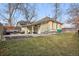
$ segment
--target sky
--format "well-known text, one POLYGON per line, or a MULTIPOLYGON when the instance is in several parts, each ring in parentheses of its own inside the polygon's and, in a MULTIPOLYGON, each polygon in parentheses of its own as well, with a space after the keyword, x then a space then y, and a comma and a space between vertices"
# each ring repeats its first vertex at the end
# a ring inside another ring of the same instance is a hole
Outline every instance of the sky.
POLYGON ((36 7, 38 11, 38 18, 40 18, 40 19, 47 16, 52 17, 52 12, 51 14, 52 10, 52 4, 47 4, 43 3, 45 4, 36 4, 37 6, 36 7))
MULTIPOLYGON (((36 20, 39 20, 47 16, 52 18, 53 17, 55 13, 54 12, 54 7, 52 2, 52 4, 50 3, 40 3, 38 4, 39 3, 35 4, 36 6, 37 15, 36 20)), ((60 21, 64 23, 66 22, 64 21, 66 21, 68 16, 66 15, 67 13, 68 7, 69 9, 69 4, 67 3, 60 3, 60 11, 61 15, 59 15, 58 21, 60 21)), ((17 15, 19 16, 15 18, 19 19, 18 20, 18 21, 22 20, 22 15, 19 15, 17 12, 16 16, 17 15)), ((1 9, 4 9, 4 6, 3 5, 7 6, 5 5, 7 4, 0 4, 0 10, 4 11, 3 12, 5 11, 1 9)), ((5 21, 0 21, 0 22, 4 22, 5 21)), ((3 13, 3 14, 4 14, 5 13, 3 13)), ((17 21, 16 20, 16 22, 17 22, 17 21)))
MULTIPOLYGON (((52 18, 53 17, 55 13, 54 12, 54 8, 53 4, 49 3, 49 4, 44 3, 42 4, 37 4, 38 14, 38 19, 40 19, 47 16, 52 18)), ((59 19, 58 17, 58 21, 60 21, 64 23, 67 19, 68 15, 67 17, 67 11, 69 7, 69 4, 67 3, 60 3, 60 8, 59 6, 60 10, 60 15, 58 15, 59 19)))

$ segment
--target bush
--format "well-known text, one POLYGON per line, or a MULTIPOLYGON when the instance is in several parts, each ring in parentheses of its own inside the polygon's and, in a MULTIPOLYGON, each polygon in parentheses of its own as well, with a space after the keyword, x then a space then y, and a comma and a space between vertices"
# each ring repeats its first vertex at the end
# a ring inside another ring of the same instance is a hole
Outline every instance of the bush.
POLYGON ((57 29, 58 34, 59 33, 62 32, 62 29, 57 29))

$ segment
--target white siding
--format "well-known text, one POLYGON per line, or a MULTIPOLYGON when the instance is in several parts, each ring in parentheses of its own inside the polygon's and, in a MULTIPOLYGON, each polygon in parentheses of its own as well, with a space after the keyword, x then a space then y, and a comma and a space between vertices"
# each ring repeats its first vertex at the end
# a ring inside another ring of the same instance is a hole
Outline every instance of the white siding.
POLYGON ((46 24, 41 24, 38 30, 38 34, 43 33, 41 32, 49 31, 49 27, 47 22, 46 24))
POLYGON ((22 29, 21 30, 25 32, 26 35, 29 31, 27 27, 22 27, 22 29))

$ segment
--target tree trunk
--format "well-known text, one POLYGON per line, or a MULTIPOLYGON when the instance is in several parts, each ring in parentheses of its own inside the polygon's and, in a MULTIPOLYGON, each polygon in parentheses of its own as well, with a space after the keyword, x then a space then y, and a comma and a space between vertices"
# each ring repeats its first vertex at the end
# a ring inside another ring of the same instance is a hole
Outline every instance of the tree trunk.
POLYGON ((79 28, 78 31, 77 30, 78 33, 78 37, 79 35, 79 28))
POLYGON ((0 40, 3 40, 3 30, 0 30, 0 40))

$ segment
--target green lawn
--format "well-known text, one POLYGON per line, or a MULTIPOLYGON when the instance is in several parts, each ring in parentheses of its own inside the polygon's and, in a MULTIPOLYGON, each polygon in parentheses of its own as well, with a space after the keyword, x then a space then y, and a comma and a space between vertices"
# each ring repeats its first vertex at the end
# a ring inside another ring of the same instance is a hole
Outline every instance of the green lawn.
POLYGON ((2 42, 0 42, 0 55, 23 55, 28 56, 28 55, 32 56, 30 55, 36 56, 34 55, 38 56, 36 55, 42 56, 40 55, 44 56, 44 55, 46 56, 51 55, 49 56, 54 56, 54 55, 58 56, 61 55, 59 56, 65 55, 66 56, 70 56, 77 55, 75 56, 79 55, 79 41, 78 36, 73 33, 64 33, 60 34, 53 35, 41 37, 29 38, 30 39, 25 38, 28 40, 9 40, 2 42))

